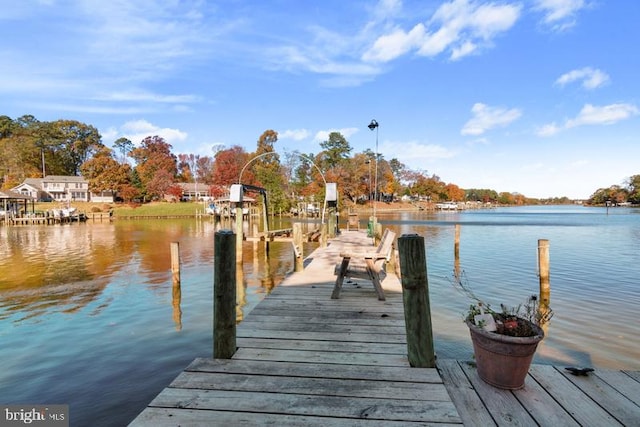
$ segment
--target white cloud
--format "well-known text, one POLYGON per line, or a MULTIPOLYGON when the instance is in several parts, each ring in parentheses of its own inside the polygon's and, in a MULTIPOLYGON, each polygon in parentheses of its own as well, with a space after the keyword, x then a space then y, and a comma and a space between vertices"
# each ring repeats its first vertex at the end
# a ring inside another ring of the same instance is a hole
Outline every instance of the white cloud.
POLYGON ((576 81, 582 81, 582 86, 586 89, 594 89, 603 85, 610 81, 610 77, 604 72, 598 69, 594 69, 590 67, 585 67, 583 68, 573 70, 564 74, 557 79, 555 83, 558 85, 563 86, 576 81))
POLYGON ((577 12, 586 6, 584 0, 536 0, 535 9, 542 11, 544 14, 543 22, 556 31, 563 31, 575 25, 575 16, 577 12))
POLYGON ((472 108, 473 117, 466 123, 461 131, 461 135, 480 135, 491 129, 498 127, 503 127, 518 119, 522 114, 519 109, 508 109, 497 107, 493 107, 480 103, 475 103, 472 108))
POLYGON ((455 60, 476 52, 481 48, 491 46, 493 38, 511 28, 520 16, 521 10, 521 5, 498 4, 494 3, 482 4, 474 0, 453 0, 440 6, 426 25, 418 22, 409 32, 396 27, 390 32, 377 38, 370 49, 363 54, 362 59, 366 61, 377 62, 388 62, 413 50, 420 56, 435 56, 448 50, 450 55, 450 59, 455 60))
POLYGON ((193 95, 167 95, 157 94, 145 91, 138 90, 126 91, 118 91, 97 95, 93 98, 102 101, 116 101, 120 102, 124 101, 129 102, 143 102, 166 103, 192 103, 198 101, 200 97, 193 95))
POLYGON ((295 141, 300 141, 305 139, 310 136, 310 132, 306 129, 296 129, 292 130, 286 130, 283 132, 278 134, 279 139, 291 139, 295 141))
POLYGON ((358 132, 358 128, 351 127, 353 128, 332 129, 320 131, 317 132, 314 138, 314 142, 323 142, 328 140, 330 133, 334 132, 338 132, 343 135, 346 139, 358 132))
POLYGON ((397 28, 390 33, 379 37, 370 49, 363 54, 362 58, 364 61, 377 62, 387 62, 397 58, 418 47, 422 44, 425 37, 425 29, 423 24, 418 24, 408 32, 401 29, 397 28))
POLYGON ((621 103, 617 104, 612 104, 604 106, 594 106, 590 104, 586 104, 575 118, 566 120, 563 126, 558 126, 555 122, 550 124, 545 125, 538 129, 537 134, 539 136, 546 137, 554 135, 563 130, 586 125, 610 125, 640 114, 640 110, 634 104, 621 103))
POLYGON ((134 144, 138 144, 145 138, 149 136, 159 136, 165 139, 166 142, 172 145, 186 140, 188 135, 187 133, 177 129, 167 128, 161 128, 145 120, 136 120, 134 121, 130 121, 121 126, 118 137, 125 137, 132 141, 134 144))
POLYGON ((613 104, 600 107, 594 106, 590 104, 586 104, 575 119, 568 120, 565 125, 566 128, 570 128, 585 125, 609 125, 627 119, 640 113, 637 107, 631 104, 613 104))
POLYGON ((561 131, 561 128, 557 126, 555 122, 552 123, 544 125, 537 130, 536 133, 538 136, 545 137, 553 136, 554 135, 561 131))
POLYGON ((440 145, 434 144, 427 144, 416 141, 401 142, 385 141, 380 147, 380 152, 388 159, 396 158, 407 166, 412 169, 420 170, 425 169, 425 163, 432 162, 436 160, 452 158, 456 156, 457 152, 440 145))

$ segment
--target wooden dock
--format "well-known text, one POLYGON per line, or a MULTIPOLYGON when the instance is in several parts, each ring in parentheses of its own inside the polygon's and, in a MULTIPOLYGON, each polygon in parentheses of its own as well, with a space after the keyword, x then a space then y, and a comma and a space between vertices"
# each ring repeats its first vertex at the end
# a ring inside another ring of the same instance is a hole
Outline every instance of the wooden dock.
POLYGON ((317 250, 308 257, 305 271, 291 275, 249 313, 237 330, 237 350, 232 359, 196 359, 132 422, 132 426, 206 425, 241 426, 359 426, 550 425, 640 425, 640 372, 598 371, 586 377, 569 376, 562 367, 533 365, 524 390, 510 392, 496 389, 481 382, 470 363, 439 359, 438 369, 412 368, 408 364, 401 288, 395 275, 389 274, 383 282, 387 300, 379 301, 371 283, 363 280, 344 284, 340 300, 330 300, 334 280, 333 269, 342 251, 372 244, 364 232, 344 232, 326 248, 317 250))

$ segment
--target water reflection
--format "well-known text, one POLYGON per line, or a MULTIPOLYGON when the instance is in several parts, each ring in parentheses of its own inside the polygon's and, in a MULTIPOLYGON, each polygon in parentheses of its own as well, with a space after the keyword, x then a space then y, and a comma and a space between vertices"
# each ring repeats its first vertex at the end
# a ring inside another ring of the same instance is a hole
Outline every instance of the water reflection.
MULTIPOLYGON (((141 284, 162 294, 167 292, 167 280, 171 283, 171 254, 170 247, 173 242, 180 242, 180 263, 183 269, 204 265, 210 266, 212 276, 214 251, 213 242, 215 231, 230 227, 229 223, 206 220, 158 220, 154 221, 121 221, 109 223, 21 227, 0 227, 0 320, 11 318, 14 323, 55 312, 70 313, 76 312, 99 300, 97 311, 112 297, 104 297, 106 287, 115 283, 134 286, 141 284)), ((238 269, 238 321, 243 318, 242 312, 247 304, 247 287, 255 288, 258 294, 268 294, 291 268, 291 261, 279 255, 291 248, 281 243, 270 243, 273 257, 268 255, 265 243, 244 242, 244 269, 241 264, 238 269)), ((178 330, 182 329, 181 290, 179 280, 171 291, 174 321, 178 330)), ((247 222, 245 229, 250 230, 247 222)))

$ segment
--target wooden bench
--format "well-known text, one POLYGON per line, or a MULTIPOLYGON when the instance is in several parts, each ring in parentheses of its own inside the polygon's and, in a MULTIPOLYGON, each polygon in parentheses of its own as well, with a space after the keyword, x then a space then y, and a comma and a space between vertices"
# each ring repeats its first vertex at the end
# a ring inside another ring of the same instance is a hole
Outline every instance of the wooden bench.
POLYGON ((391 253, 393 243, 396 233, 386 228, 381 240, 376 250, 372 252, 357 253, 339 253, 342 258, 342 262, 336 265, 334 272, 337 277, 331 297, 333 299, 338 299, 345 277, 358 278, 366 279, 371 281, 377 293, 379 301, 385 300, 385 296, 381 284, 380 276, 383 270, 384 264, 388 259, 391 253))

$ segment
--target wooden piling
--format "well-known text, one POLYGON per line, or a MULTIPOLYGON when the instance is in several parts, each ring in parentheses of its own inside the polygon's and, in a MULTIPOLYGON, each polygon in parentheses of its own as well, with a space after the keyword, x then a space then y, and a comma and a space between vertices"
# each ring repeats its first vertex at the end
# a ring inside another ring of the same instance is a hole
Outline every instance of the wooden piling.
POLYGON ((538 261, 540 289, 540 304, 546 306, 550 305, 550 273, 549 250, 549 241, 546 239, 538 239, 538 261))
POLYGON ((304 267, 303 263, 304 259, 303 252, 303 240, 302 223, 293 223, 293 242, 294 254, 294 271, 297 272, 303 271, 304 267))
POLYGON ((242 263, 243 257, 243 223, 242 206, 241 202, 236 204, 235 227, 235 232, 237 237, 235 243, 235 256, 236 262, 242 263))
POLYGON ((434 350, 429 295, 426 258, 424 238, 416 234, 401 236, 398 241, 405 320, 408 356, 409 363, 412 367, 435 368, 435 354, 434 350))
POLYGON ((172 276, 174 287, 177 282, 179 286, 180 280, 180 263, 179 246, 179 242, 172 242, 170 246, 171 260, 171 264, 172 276))
POLYGON ((181 306, 181 293, 180 270, 180 265, 179 242, 172 242, 170 247, 171 257, 172 283, 172 297, 173 319, 176 325, 176 330, 181 330, 182 326, 181 315, 182 317, 181 306))
POLYGON ((230 230, 221 230, 215 233, 214 242, 214 307, 213 330, 213 357, 228 359, 232 357, 236 350, 236 245, 237 235, 230 230))

